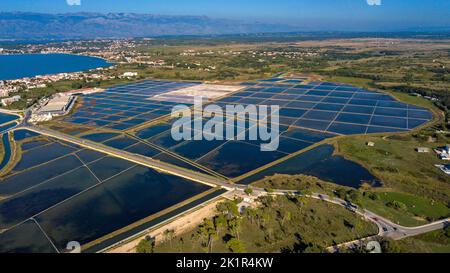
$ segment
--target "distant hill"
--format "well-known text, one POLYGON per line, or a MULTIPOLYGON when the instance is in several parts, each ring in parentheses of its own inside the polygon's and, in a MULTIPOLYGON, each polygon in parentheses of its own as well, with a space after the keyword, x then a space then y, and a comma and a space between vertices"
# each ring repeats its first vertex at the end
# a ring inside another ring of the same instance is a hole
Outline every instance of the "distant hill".
POLYGON ((72 39, 111 38, 126 38, 171 35, 203 35, 226 34, 243 34, 298 31, 294 27, 286 25, 260 23, 256 22, 252 23, 234 20, 222 19, 217 19, 201 16, 169 16, 128 13, 110 13, 106 14, 92 13, 50 14, 15 12, 0 12, 0 39, 72 39))

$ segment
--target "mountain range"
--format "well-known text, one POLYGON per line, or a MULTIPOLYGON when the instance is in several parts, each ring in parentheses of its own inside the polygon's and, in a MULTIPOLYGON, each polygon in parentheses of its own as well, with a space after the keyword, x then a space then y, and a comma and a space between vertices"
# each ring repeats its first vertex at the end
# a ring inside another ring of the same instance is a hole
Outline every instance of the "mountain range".
POLYGON ((206 35, 262 33, 298 31, 298 28, 289 25, 254 22, 248 22, 226 19, 216 19, 204 16, 172 16, 130 13, 110 13, 106 14, 96 13, 82 13, 52 14, 21 12, 0 12, 0 39, 25 39, 29 40, 36 39, 82 39, 105 38, 121 38, 148 37, 172 35, 206 35))

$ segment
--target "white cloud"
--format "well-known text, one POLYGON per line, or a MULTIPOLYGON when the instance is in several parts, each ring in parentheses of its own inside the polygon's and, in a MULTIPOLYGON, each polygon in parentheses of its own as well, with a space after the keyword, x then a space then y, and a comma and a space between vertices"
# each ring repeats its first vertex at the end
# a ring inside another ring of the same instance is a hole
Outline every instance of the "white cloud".
POLYGON ((373 6, 380 6, 382 3, 382 1, 380 0, 366 0, 368 5, 373 6))
POLYGON ((74 5, 79 6, 81 5, 81 0, 66 0, 67 4, 71 6, 76 6, 74 5))

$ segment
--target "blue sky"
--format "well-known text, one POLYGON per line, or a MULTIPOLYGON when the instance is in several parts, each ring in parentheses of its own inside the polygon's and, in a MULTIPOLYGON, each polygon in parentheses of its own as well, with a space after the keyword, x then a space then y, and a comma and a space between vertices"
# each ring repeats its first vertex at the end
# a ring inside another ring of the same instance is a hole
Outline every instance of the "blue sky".
POLYGON ((225 0, 77 0, 0 0, 0 11, 29 11, 53 13, 59 13, 85 11, 96 12, 131 12, 170 15, 207 15, 212 17, 254 20, 272 22, 283 22, 313 28, 355 28, 401 28, 439 26, 450 27, 450 0, 225 0), (81 5, 69 6, 66 1, 81 1, 81 5), (381 1, 381 5, 370 6, 366 1, 381 1))

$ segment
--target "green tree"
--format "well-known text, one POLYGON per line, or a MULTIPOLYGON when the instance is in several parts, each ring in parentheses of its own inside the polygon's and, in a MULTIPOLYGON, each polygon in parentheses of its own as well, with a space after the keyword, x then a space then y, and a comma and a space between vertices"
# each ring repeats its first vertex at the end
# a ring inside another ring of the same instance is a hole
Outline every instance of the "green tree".
POLYGON ((391 201, 387 203, 386 202, 386 206, 393 208, 397 210, 401 210, 405 211, 407 210, 407 206, 403 203, 398 201, 393 200, 395 201, 391 201))
POLYGON ((302 207, 306 206, 309 200, 308 198, 302 195, 296 195, 295 198, 296 201, 295 201, 298 206, 302 207))
POLYGON ((409 84, 410 83, 414 80, 414 75, 410 72, 408 72, 404 75, 403 80, 404 81, 409 84))
POLYGON ((383 239, 380 243, 381 247, 383 253, 401 253, 402 251, 398 243, 392 239, 384 238, 383 239))
POLYGON ((83 83, 79 82, 73 82, 71 85, 72 88, 75 89, 79 89, 83 88, 83 83))
POLYGON ((239 210, 236 201, 225 201, 227 202, 222 202, 217 205, 217 210, 221 213, 227 216, 229 219, 235 217, 239 216, 239 210))
POLYGON ((295 236, 297 241, 290 247, 285 247, 281 249, 282 254, 283 253, 320 253, 324 252, 324 249, 320 245, 306 241, 300 234, 296 233, 295 236))
POLYGON ((345 189, 341 188, 338 189, 334 192, 337 197, 341 199, 346 199, 347 197, 347 191, 345 189))
POLYGON ((223 229, 226 228, 227 224, 227 222, 226 218, 223 214, 219 214, 213 218, 214 226, 218 237, 220 237, 220 233, 221 234, 223 229))
POLYGON ((369 249, 368 251, 367 246, 365 243, 358 243, 357 246, 350 248, 345 247, 339 250, 339 252, 344 253, 350 253, 361 254, 365 254, 369 253, 369 249))
POLYGON ((171 247, 172 249, 172 242, 174 238, 175 231, 172 229, 170 230, 168 229, 163 232, 164 239, 165 241, 169 241, 171 247))
POLYGON ((449 225, 444 228, 445 236, 449 238, 450 238, 450 225, 449 225))
POLYGON ((378 194, 372 192, 368 192, 367 195, 370 199, 375 201, 378 200, 379 200, 379 198, 378 194))
POLYGON ((203 223, 199 226, 199 228, 197 232, 198 237, 202 239, 202 245, 207 249, 209 253, 211 253, 213 249, 213 244, 214 240, 217 236, 217 234, 216 229, 212 220, 210 219, 205 219, 203 223))
POLYGON ((310 243, 304 251, 304 253, 323 253, 325 252, 324 248, 317 244, 310 243))
POLYGON ((245 246, 239 239, 235 238, 231 238, 226 244, 229 250, 233 253, 245 253, 246 251, 245 246))
POLYGON ((227 79, 233 79, 238 76, 240 74, 232 70, 228 69, 220 69, 217 73, 217 75, 216 75, 219 80, 227 79))
POLYGON ((241 219, 237 217, 236 217, 229 220, 228 221, 228 227, 231 233, 238 239, 240 238, 241 223, 241 219))
POLYGON ((251 224, 253 224, 258 217, 258 213, 256 209, 248 208, 246 208, 245 212, 248 218, 249 219, 251 224))
POLYGON ((155 241, 148 237, 140 241, 136 248, 137 253, 147 254, 152 253, 154 253, 155 241))
POLYGON ((355 204, 356 204, 361 207, 363 206, 362 197, 361 192, 360 192, 356 190, 350 190, 347 194, 346 200, 355 204))
POLYGON ((251 187, 247 187, 249 188, 245 189, 245 193, 248 195, 254 194, 253 193, 253 189, 251 187))

